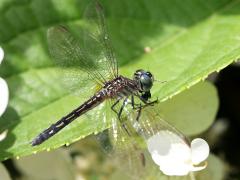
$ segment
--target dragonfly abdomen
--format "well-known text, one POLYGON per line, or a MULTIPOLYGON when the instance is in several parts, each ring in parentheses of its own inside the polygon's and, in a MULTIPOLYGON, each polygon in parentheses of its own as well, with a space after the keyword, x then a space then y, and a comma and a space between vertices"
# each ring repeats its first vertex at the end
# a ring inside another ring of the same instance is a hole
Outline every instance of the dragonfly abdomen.
POLYGON ((40 144, 54 135, 70 123, 77 118, 88 111, 100 104, 105 100, 106 96, 102 91, 99 91, 99 92, 84 103, 67 115, 63 117, 58 121, 42 132, 35 138, 34 138, 32 142, 31 141, 32 146, 38 145, 40 144))

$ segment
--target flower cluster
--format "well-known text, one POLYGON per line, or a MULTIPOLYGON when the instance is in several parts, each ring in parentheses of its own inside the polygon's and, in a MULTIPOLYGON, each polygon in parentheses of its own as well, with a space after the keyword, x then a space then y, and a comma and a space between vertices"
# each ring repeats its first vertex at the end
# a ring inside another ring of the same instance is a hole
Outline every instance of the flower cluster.
POLYGON ((151 154, 153 161, 158 165, 160 169, 165 175, 174 176, 183 176, 193 171, 198 171, 204 169, 208 163, 201 163, 206 160, 209 154, 209 147, 206 141, 202 139, 198 138, 194 139, 189 145, 185 139, 174 133, 166 130, 159 132, 148 139, 147 142, 148 149, 151 154))

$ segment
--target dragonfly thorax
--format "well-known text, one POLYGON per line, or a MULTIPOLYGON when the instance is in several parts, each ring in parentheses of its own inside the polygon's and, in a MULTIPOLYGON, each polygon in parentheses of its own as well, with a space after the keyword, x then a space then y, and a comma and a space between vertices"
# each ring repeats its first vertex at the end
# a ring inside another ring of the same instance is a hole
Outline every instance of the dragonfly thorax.
POLYGON ((108 82, 104 85, 102 90, 101 92, 105 95, 112 98, 119 97, 121 97, 128 96, 137 91, 138 91, 138 87, 137 82, 127 78, 120 75, 116 78, 108 82))
POLYGON ((154 78, 153 80, 153 76, 150 72, 142 70, 142 69, 138 70, 134 73, 134 75, 133 79, 136 81, 137 81, 139 90, 142 92, 146 92, 150 91, 151 87, 152 89, 154 78))

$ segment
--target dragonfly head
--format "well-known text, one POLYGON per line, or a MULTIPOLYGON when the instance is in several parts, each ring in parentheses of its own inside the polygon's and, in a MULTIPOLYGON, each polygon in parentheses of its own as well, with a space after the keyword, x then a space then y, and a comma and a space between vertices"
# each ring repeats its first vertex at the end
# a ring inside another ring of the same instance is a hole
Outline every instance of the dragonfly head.
POLYGON ((151 87, 152 89, 154 79, 152 74, 148 71, 145 71, 141 69, 139 70, 137 70, 134 74, 134 78, 133 76, 134 80, 136 80, 138 82, 139 90, 142 92, 146 92, 150 91, 151 87))

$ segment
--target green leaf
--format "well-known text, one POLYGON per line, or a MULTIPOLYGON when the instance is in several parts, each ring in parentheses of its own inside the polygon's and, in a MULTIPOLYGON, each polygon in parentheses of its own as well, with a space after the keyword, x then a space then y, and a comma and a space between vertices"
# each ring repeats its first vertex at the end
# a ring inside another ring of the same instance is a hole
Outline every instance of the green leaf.
POLYGON ((213 122, 218 109, 218 98, 217 93, 215 87, 210 83, 207 82, 203 83, 199 83, 191 88, 186 90, 170 99, 160 104, 159 104, 158 108, 163 115, 163 118, 168 121, 180 130, 187 135, 194 135, 199 134, 207 129, 213 122))
MULTIPOLYGON (((106 11, 108 27, 120 66, 121 74, 131 77, 134 71, 139 68, 144 68, 150 70, 158 80, 164 80, 168 82, 161 85, 156 83, 153 89, 154 94, 162 101, 167 99, 188 88, 207 77, 211 72, 218 71, 239 58, 240 50, 239 46, 240 18, 239 14, 240 4, 238 0, 211 0, 207 2, 199 0, 194 1, 188 0, 181 2, 176 0, 170 1, 153 1, 141 0, 137 3, 127 0, 112 2, 106 0, 102 3, 106 11), (145 47, 150 47, 151 51, 147 53, 143 52, 145 47)), ((81 15, 89 1, 71 0, 56 0, 48 1, 34 0, 30 1, 6 0, 0 2, 0 43, 5 52, 6 56, 0 68, 0 76, 7 80, 10 90, 10 100, 8 109, 0 121, 0 131, 8 129, 8 136, 0 145, 0 159, 26 155, 49 148, 56 148, 64 144, 73 142, 101 129, 95 126, 102 120, 91 118, 83 117, 69 126, 60 133, 39 147, 33 148, 28 144, 36 135, 84 101, 84 99, 70 96, 65 88, 58 83, 60 76, 53 65, 47 49, 46 31, 51 26, 58 24, 81 25, 81 15)), ((198 130, 187 131, 192 134, 199 132, 198 130)), ((102 106, 92 112, 97 112, 102 106)))

